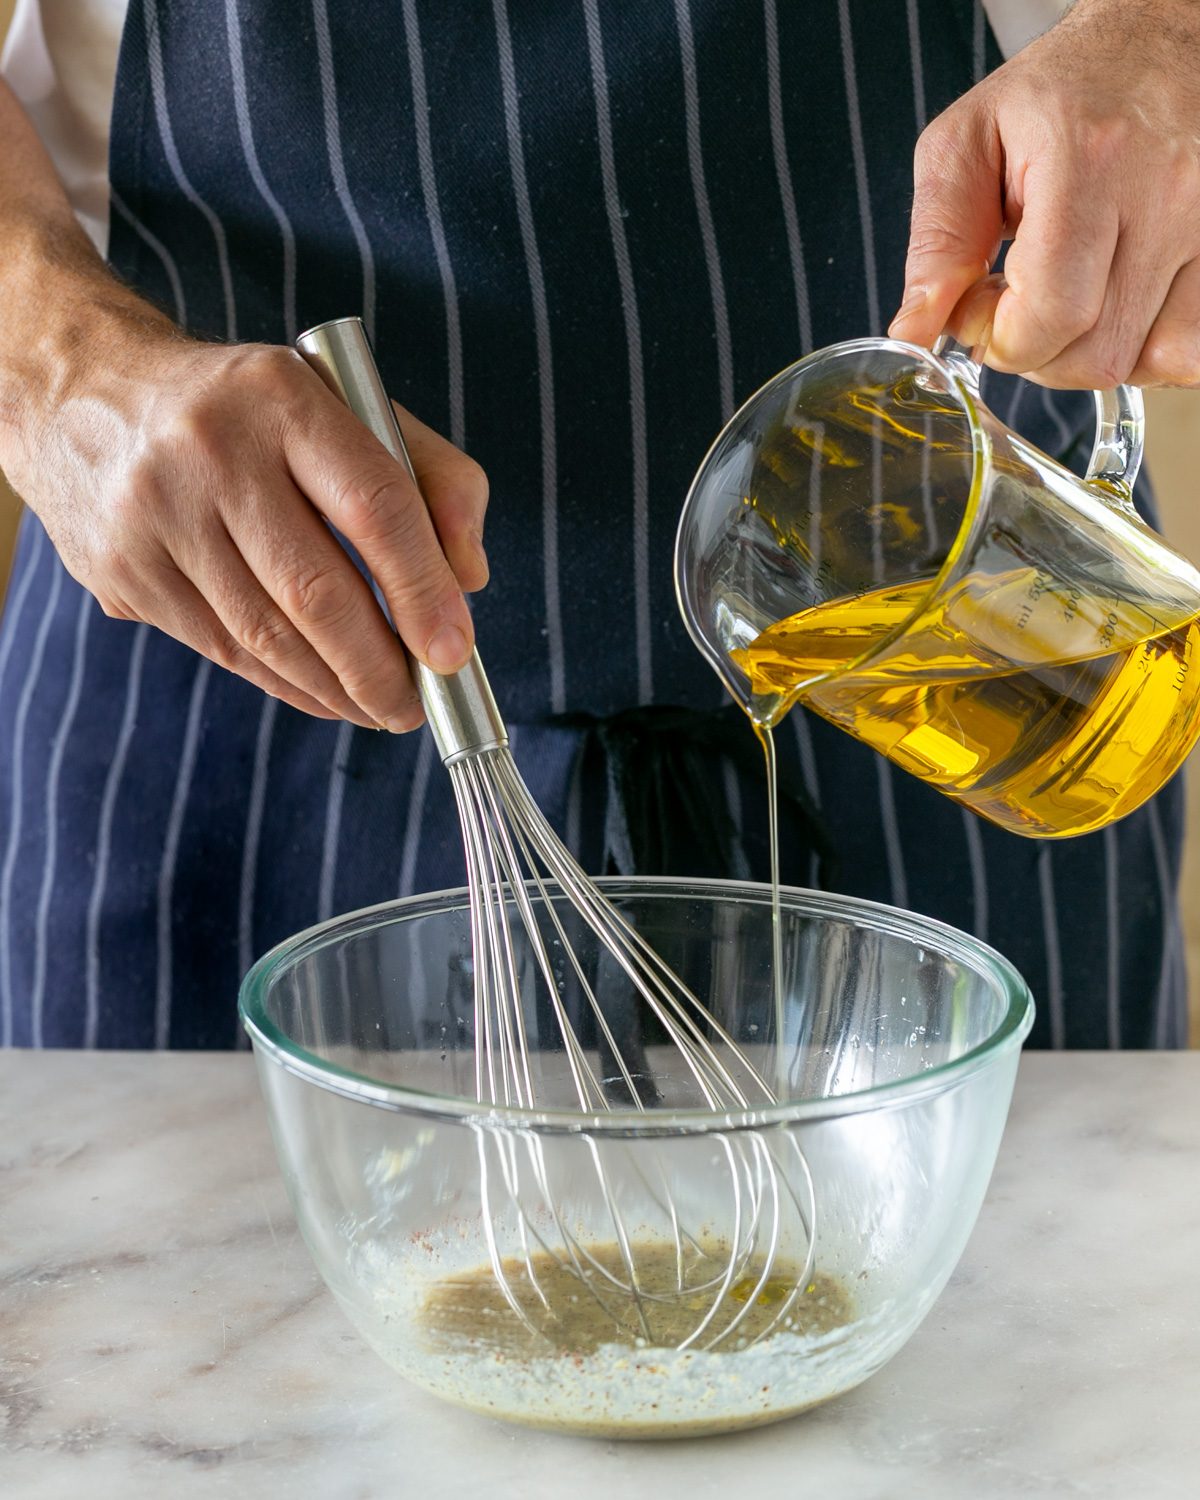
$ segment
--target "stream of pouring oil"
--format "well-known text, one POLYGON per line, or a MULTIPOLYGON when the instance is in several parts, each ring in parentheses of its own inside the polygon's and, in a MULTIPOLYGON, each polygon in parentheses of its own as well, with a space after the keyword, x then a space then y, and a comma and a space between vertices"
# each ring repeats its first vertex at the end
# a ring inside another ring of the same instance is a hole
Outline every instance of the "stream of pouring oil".
POLYGON ((785 1016, 778 818, 777 779, 777 758, 771 728, 752 719, 752 727, 763 749, 766 767, 768 795, 768 810, 772 911, 772 963, 774 1026, 777 1094, 781 1097, 784 1083, 784 1028, 785 1016))

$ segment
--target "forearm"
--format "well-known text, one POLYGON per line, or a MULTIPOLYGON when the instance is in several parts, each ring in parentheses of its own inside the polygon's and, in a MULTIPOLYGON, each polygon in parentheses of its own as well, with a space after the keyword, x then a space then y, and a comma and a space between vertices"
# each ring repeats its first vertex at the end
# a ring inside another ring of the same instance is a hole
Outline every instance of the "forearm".
POLYGON ((0 80, 0 246, 0 431, 0 468, 20 468, 18 449, 26 447, 50 414, 59 409, 79 380, 99 359, 112 337, 144 334, 159 338, 172 329, 168 318, 113 277, 76 219, 54 165, 13 92, 0 80))

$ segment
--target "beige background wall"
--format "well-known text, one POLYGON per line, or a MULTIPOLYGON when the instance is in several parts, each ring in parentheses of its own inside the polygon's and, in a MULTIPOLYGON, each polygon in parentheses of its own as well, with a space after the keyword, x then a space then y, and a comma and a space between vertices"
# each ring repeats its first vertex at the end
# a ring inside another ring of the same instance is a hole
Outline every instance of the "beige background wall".
MULTIPOLYGON (((1146 391, 1148 468, 1156 485, 1166 535, 1187 558, 1200 564, 1200 488, 1196 455, 1200 452, 1200 391, 1146 391)), ((1200 753, 1194 753, 1187 768, 1189 799, 1187 836, 1181 894, 1190 979, 1192 1046, 1200 1048, 1200 753)))
MULTIPOLYGON (((1158 490, 1166 532, 1180 550, 1195 561, 1200 561, 1200 489, 1196 482, 1197 456, 1200 452, 1200 392, 1165 391, 1147 393, 1149 466, 1158 490)), ((1189 821, 1188 858, 1183 887, 1184 916, 1192 978, 1193 1037, 1195 1045, 1200 1046, 1200 756, 1196 756, 1190 769, 1193 792, 1189 821)), ((19 505, 0 477, 0 600, 8 572, 19 511, 19 505)), ((5 34, 15 0, 0 0, 0 38, 5 34)))

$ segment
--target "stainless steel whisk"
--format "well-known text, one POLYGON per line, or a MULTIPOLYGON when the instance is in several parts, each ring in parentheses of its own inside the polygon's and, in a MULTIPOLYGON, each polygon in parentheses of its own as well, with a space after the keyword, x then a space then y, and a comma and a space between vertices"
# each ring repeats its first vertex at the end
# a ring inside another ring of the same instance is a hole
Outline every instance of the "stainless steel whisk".
MULTIPOLYGON (((455 794, 464 839, 471 923, 476 1093, 480 1104, 538 1110, 543 1071, 531 1055, 529 1018, 548 1005, 575 1105, 585 1118, 619 1107, 649 1113, 654 1091, 639 1044, 621 1040, 588 972, 591 958, 618 965, 631 994, 660 1028, 706 1107, 717 1113, 769 1106, 776 1096, 739 1045, 606 897, 556 836, 527 789, 509 749, 507 733, 476 652, 460 672, 444 677, 414 662, 418 690, 455 794), (596 1061, 581 1040, 580 1025, 589 1020, 596 1034, 596 1061), (586 935, 588 953, 580 954, 574 933, 586 935)), ((689 1227, 677 1204, 682 1190, 663 1167, 655 1184, 620 1141, 581 1125, 573 1136, 599 1186, 606 1223, 581 1227, 562 1202, 569 1194, 532 1133, 486 1119, 476 1130, 486 1237, 494 1278, 507 1304, 530 1332, 554 1345, 560 1316, 545 1268, 551 1266, 622 1328, 648 1343, 711 1349, 747 1341, 738 1330, 786 1258, 790 1288, 758 1340, 782 1324, 811 1276, 814 1239, 812 1181, 802 1151, 788 1131, 715 1131, 711 1137, 725 1166, 723 1202, 707 1202, 689 1227), (676 1269, 671 1286, 651 1285, 643 1263, 648 1245, 671 1248, 676 1269), (661 1314, 670 1306, 672 1333, 661 1332, 661 1314), (625 1202, 636 1202, 637 1223, 629 1223, 625 1202), (610 1253, 598 1253, 599 1235, 610 1242, 610 1253), (647 1216, 659 1227, 647 1239, 647 1216)), ((297 346, 311 366, 417 481, 359 318, 328 321, 301 335, 297 346)))

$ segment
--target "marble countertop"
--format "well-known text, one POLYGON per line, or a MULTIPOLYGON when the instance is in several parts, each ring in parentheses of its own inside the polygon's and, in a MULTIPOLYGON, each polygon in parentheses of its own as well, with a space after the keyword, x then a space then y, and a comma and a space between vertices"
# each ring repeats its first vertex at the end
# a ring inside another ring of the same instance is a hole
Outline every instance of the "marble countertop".
POLYGON ((615 1496, 730 1500, 749 1482, 758 1494, 844 1500, 1004 1500, 1008 1497, 1195 1497, 1200 1468, 1200 1054, 1026 1055, 999 1164, 975 1234, 947 1291, 907 1347, 876 1377, 842 1399, 786 1424, 729 1437, 668 1444, 591 1442, 518 1430, 454 1409, 404 1384, 354 1334, 315 1274, 289 1215, 250 1058, 240 1055, 32 1054, 0 1053, 0 1493, 8 1500, 190 1500, 190 1496, 367 1500, 387 1496, 593 1500, 615 1496))

